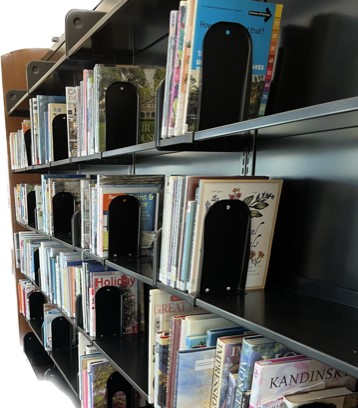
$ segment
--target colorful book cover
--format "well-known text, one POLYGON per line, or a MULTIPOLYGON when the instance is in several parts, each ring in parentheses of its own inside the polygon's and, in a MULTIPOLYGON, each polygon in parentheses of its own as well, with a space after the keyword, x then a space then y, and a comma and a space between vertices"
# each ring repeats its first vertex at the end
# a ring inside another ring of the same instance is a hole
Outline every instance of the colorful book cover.
MULTIPOLYGON (((93 289, 93 297, 91 296, 94 307, 95 307, 95 295, 99 289, 105 286, 113 286, 120 287, 123 295, 123 322, 124 334, 131 334, 138 333, 138 283, 136 278, 129 276, 122 272, 117 270, 109 271, 103 268, 102 271, 91 271, 92 265, 88 264, 87 266, 87 270, 90 275, 89 279, 90 285, 90 289, 93 289)), ((96 336, 96 327, 95 312, 90 318, 90 329, 91 327, 90 334, 92 336, 96 336)))
POLYGON ((328 366, 317 360, 301 356, 293 356, 267 360, 263 360, 255 362, 251 390, 250 402, 249 404, 250 408, 256 408, 261 406, 263 402, 278 400, 285 394, 293 393, 298 391, 302 391, 310 387, 320 384, 324 384, 324 388, 340 387, 345 386, 354 391, 356 384, 356 379, 334 368, 328 366))
POLYGON ((92 396, 93 408, 107 408, 107 380, 116 370, 110 362, 106 360, 103 361, 95 362, 91 363, 91 374, 92 387, 91 385, 92 392, 92 396))
POLYGON ((49 162, 49 138, 46 123, 47 125, 48 113, 48 103, 65 103, 66 101, 65 96, 49 95, 37 95, 38 124, 38 135, 37 144, 39 155, 39 164, 44 164, 49 162))
POLYGON ((155 340, 155 372, 154 395, 154 406, 157 408, 166 407, 167 382, 168 372, 168 360, 169 354, 170 340, 169 331, 162 331, 156 333, 155 340))
POLYGON ((247 330, 241 326, 235 326, 233 327, 223 328, 213 329, 209 329, 206 334, 207 338, 206 340, 206 344, 208 347, 211 346, 216 346, 218 338, 220 337, 229 336, 233 336, 243 334, 248 331, 247 330))
POLYGON ((223 199, 238 200, 242 200, 249 208, 251 219, 250 253, 246 284, 246 289, 262 289, 265 285, 277 212, 278 208, 282 184, 282 180, 277 180, 241 179, 236 180, 214 179, 201 179, 199 183, 197 210, 194 231, 193 250, 190 281, 187 289, 193 293, 198 292, 200 287, 200 270, 202 254, 202 249, 205 215, 210 207, 216 202, 223 199))
POLYGON ((215 23, 223 21, 240 23, 247 29, 251 37, 253 53, 252 58, 252 83, 249 107, 249 117, 253 118, 264 113, 273 72, 273 67, 278 41, 278 34, 282 10, 282 5, 262 2, 227 0, 197 0, 194 16, 189 73, 189 87, 187 103, 186 122, 184 132, 197 130, 197 112, 199 97, 200 80, 202 61, 202 46, 204 37, 209 27, 215 23))
POLYGON ((212 385, 215 355, 215 347, 211 348, 197 348, 178 352, 177 377, 175 398, 176 402, 176 408, 190 408, 195 407, 210 408, 210 393, 212 385))
POLYGON ((95 147, 95 152, 100 152, 105 150, 106 134, 106 93, 111 84, 118 82, 129 82, 136 86, 140 101, 140 118, 139 143, 142 143, 154 140, 155 124, 155 103, 156 91, 159 84, 165 77, 165 68, 159 67, 132 66, 128 65, 112 65, 96 64, 94 68, 94 125, 95 147))
POLYGON ((289 355, 295 355, 296 353, 292 351, 282 344, 260 335, 256 335, 252 336, 248 336, 243 339, 238 372, 237 385, 234 408, 238 408, 241 407, 242 400, 244 392, 251 389, 251 385, 254 367, 255 362, 264 359, 268 359, 276 357, 281 357, 289 355))
POLYGON ((211 392, 211 408, 222 408, 224 405, 226 400, 229 380, 229 372, 233 372, 237 371, 240 358, 241 348, 244 334, 222 337, 217 338, 214 369, 213 382, 211 392))
POLYGON ((68 143, 68 153, 69 157, 77 157, 78 153, 77 149, 78 127, 77 116, 78 118, 78 91, 76 86, 65 86, 66 104, 67 135, 68 143))
POLYGON ((170 330, 170 325, 171 317, 177 315, 189 312, 195 310, 194 306, 180 298, 163 290, 157 289, 151 289, 149 293, 149 328, 148 351, 148 401, 153 404, 154 400, 154 392, 155 370, 155 334, 159 331, 170 330))
POLYGON ((233 408, 235 400, 235 396, 237 383, 237 375, 238 375, 237 371, 235 372, 229 372, 228 379, 228 386, 227 391, 226 400, 224 403, 224 408, 233 408))

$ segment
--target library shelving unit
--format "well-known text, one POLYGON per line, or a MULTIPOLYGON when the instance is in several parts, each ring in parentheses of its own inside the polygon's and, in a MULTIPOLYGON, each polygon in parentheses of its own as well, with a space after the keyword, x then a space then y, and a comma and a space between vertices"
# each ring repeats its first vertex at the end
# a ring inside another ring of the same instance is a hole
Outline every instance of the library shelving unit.
MULTIPOLYGON (((299 352, 315 358, 358 379, 358 259, 356 253, 358 242, 358 159, 358 100, 357 55, 358 10, 354 0, 337 2, 322 0, 284 1, 279 48, 267 111, 264 117, 196 132, 161 141, 144 143, 86 157, 65 160, 9 172, 10 192, 15 183, 37 181, 40 174, 64 170, 78 170, 84 173, 99 173, 108 165, 119 174, 219 174, 266 175, 284 180, 267 281, 265 289, 247 292, 244 296, 219 298, 207 296, 191 296, 168 287, 157 280, 158 260, 117 265, 89 253, 85 254, 141 280, 144 284, 171 292, 190 302, 280 342, 299 352), (238 141, 232 151, 222 148, 224 139, 238 141)), ((170 10, 178 7, 178 0, 121 0, 101 2, 93 11, 71 10, 66 17, 65 34, 51 50, 19 50, 2 57, 4 100, 6 107, 6 133, 18 129, 21 119, 28 116, 28 99, 39 93, 64 93, 64 85, 78 85, 83 69, 101 63, 165 65, 170 10)), ((109 340, 92 340, 136 390, 147 397, 147 338, 145 334, 109 340)), ((61 347, 47 359, 33 351, 31 361, 36 366, 35 355, 40 356, 38 366, 54 364, 73 392, 77 392, 76 351, 72 341, 74 330, 82 331, 73 320, 63 317, 63 330, 69 337, 59 341, 61 347)), ((37 304, 46 301, 40 296, 35 301, 34 321, 27 322, 19 315, 20 335, 24 337, 25 349, 42 347, 36 319, 37 304)), ((14 232, 28 228, 14 222, 14 232)), ((75 250, 82 250, 71 244, 66 244, 75 250)))

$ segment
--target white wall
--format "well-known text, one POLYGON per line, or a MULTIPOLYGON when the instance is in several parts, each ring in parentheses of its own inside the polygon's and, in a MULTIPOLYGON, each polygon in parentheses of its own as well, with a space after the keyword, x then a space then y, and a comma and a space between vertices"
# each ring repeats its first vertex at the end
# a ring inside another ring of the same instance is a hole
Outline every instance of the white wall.
MULTIPOLYGON (((3 401, 0 405, 5 404, 5 395, 13 407, 25 406, 31 408, 59 407, 63 408, 72 406, 67 397, 55 388, 50 382, 38 382, 23 353, 18 340, 18 332, 15 291, 15 281, 11 271, 11 255, 12 238, 10 226, 9 197, 9 190, 7 182, 7 160, 5 139, 4 110, 0 102, 0 266, 0 350, 1 354, 0 373, 0 390, 2 390, 3 401)), ((48 48, 52 46, 51 37, 60 36, 64 33, 64 23, 67 12, 72 9, 93 9, 100 1, 90 0, 63 0, 59 1, 39 0, 6 0, 1 4, 0 23, 0 55, 19 49, 28 48, 48 48)), ((0 82, 0 90, 2 96, 2 87, 0 82)))

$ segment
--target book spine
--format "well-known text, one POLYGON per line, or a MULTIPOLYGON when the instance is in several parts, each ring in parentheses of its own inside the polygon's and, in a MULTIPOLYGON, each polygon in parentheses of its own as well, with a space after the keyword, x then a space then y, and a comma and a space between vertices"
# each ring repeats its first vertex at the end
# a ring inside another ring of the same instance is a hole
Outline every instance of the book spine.
POLYGON ((184 43, 184 35, 186 15, 186 8, 187 4, 185 0, 181 0, 179 5, 178 20, 176 36, 176 45, 174 65, 173 74, 173 79, 171 89, 171 98, 169 106, 168 131, 168 137, 174 136, 175 123, 177 104, 178 93, 179 87, 180 73, 184 43))
POLYGON ((167 52, 166 73, 164 89, 163 112, 162 111, 161 138, 163 139, 168 136, 168 122, 171 86, 173 78, 174 63, 175 57, 176 36, 178 20, 178 10, 172 10, 170 13, 169 31, 167 52))
POLYGON ((219 408, 220 389, 221 379, 223 370, 225 354, 224 353, 224 346, 222 342, 218 340, 216 347, 214 367, 213 375, 213 379, 211 393, 211 408, 219 408))

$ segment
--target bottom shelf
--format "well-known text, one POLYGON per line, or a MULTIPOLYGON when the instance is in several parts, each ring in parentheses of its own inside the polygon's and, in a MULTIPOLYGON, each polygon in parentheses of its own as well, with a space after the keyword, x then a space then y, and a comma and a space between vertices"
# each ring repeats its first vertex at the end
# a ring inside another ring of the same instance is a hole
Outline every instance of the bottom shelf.
POLYGON ((60 390, 68 396, 75 406, 81 407, 80 401, 77 394, 78 384, 77 376, 78 368, 78 362, 77 351, 68 352, 59 352, 51 357, 45 350, 35 334, 30 332, 25 335, 23 341, 24 347, 24 351, 35 373, 36 377, 40 380, 52 381, 60 390), (56 358, 56 362, 55 364, 54 358, 56 358))
POLYGON ((146 398, 148 397, 148 341, 146 333, 138 333, 140 334, 126 335, 121 338, 118 338, 95 340, 94 343, 99 350, 101 352, 109 359, 118 371, 140 394, 146 398))

